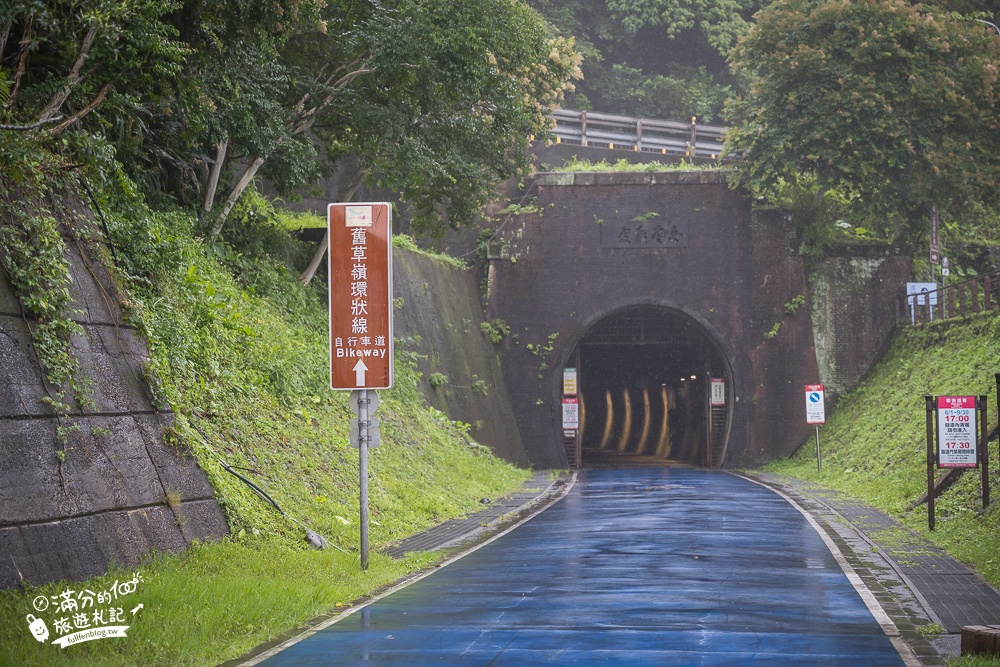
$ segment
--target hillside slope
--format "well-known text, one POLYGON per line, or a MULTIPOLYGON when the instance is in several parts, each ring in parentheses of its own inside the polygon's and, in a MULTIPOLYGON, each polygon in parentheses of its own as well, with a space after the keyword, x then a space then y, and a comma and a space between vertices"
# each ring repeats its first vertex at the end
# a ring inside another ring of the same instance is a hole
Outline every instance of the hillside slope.
MULTIPOLYGON (((531 473, 506 463, 472 440, 473 425, 455 421, 425 402, 426 381, 417 368, 423 354, 413 342, 397 341, 395 387, 380 393, 381 446, 371 452, 369 468, 371 567, 362 573, 358 557, 359 537, 358 456, 348 443, 350 411, 347 393, 328 390, 327 298, 321 281, 303 287, 296 278, 314 249, 291 238, 279 222, 284 214, 253 197, 242 203, 223 243, 207 244, 199 237, 197 222, 185 212, 138 211, 135 204, 126 216, 107 209, 107 225, 117 259, 113 271, 120 283, 124 316, 148 339, 150 357, 145 374, 154 391, 174 412, 174 426, 167 434, 167 444, 193 454, 205 472, 228 519, 231 535, 219 543, 198 545, 179 556, 152 555, 135 569, 116 569, 82 583, 58 582, 0 592, 0 665, 204 665, 231 659, 316 615, 342 606, 430 562, 426 555, 395 561, 377 551, 423 528, 481 508, 482 498, 496 498, 517 488, 531 473), (58 614, 38 608, 36 600, 57 599, 65 591, 107 591, 123 581, 140 581, 133 599, 147 609, 133 620, 127 638, 86 642, 63 650, 36 642, 25 625, 26 614, 36 615, 54 628, 58 614), (306 541, 308 529, 326 538, 332 548, 313 550, 306 541), (269 502, 232 472, 251 481, 275 502, 269 502)), ((161 500, 185 522, 179 491, 161 500)), ((483 337, 474 313, 468 313, 470 334, 483 337)))
MULTIPOLYGON (((817 472, 815 442, 809 439, 791 458, 773 463, 769 470, 842 490, 901 519, 979 571, 995 585, 1000 585, 1000 509, 995 490, 991 506, 982 513, 979 471, 967 472, 937 500, 936 529, 928 532, 926 506, 914 504, 926 490, 926 446, 925 395, 989 395, 988 425, 991 430, 997 425, 996 372, 1000 371, 1000 317, 988 314, 940 322, 904 330, 894 340, 887 355, 855 390, 844 396, 830 412, 827 423, 820 427, 823 472, 817 472)), ((995 439, 989 444, 991 488, 1000 481, 997 443, 995 439)))

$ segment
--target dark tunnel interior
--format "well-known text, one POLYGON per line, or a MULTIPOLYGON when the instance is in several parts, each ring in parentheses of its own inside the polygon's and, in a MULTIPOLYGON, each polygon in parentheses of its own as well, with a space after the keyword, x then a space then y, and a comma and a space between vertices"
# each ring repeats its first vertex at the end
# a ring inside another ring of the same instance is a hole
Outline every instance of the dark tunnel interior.
POLYGON ((679 311, 655 306, 635 306, 617 312, 601 320, 582 338, 567 365, 577 367, 580 407, 580 433, 583 463, 614 459, 646 457, 700 466, 716 466, 722 463, 729 415, 727 407, 710 407, 710 378, 722 379, 728 388, 727 364, 703 327, 692 318, 679 311))

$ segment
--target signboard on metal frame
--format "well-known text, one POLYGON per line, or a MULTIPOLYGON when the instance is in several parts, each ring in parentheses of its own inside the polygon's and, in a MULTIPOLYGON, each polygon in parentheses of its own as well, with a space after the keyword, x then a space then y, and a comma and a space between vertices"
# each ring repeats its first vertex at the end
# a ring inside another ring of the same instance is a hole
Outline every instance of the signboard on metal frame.
POLYGON ((937 462, 939 468, 978 468, 977 435, 978 431, 977 420, 977 400, 975 396, 939 396, 936 403, 937 415, 937 431, 938 439, 937 462))

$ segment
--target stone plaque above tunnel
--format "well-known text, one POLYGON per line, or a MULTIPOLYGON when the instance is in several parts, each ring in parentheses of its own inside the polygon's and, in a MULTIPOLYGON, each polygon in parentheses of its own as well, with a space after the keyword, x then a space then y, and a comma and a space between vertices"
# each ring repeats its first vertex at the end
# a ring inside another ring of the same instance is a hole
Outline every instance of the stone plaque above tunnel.
POLYGON ((630 219, 620 219, 616 217, 601 223, 601 244, 603 248, 616 249, 635 249, 639 250, 669 248, 684 248, 689 246, 689 221, 675 216, 662 216, 657 213, 649 213, 630 219))

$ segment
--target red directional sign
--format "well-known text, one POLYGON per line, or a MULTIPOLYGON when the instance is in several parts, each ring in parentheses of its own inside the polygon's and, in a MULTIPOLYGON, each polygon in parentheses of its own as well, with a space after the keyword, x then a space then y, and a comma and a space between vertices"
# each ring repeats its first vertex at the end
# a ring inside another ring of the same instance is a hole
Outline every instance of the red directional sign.
POLYGON ((331 388, 336 390, 389 389, 393 382, 392 280, 391 205, 387 203, 329 204, 328 211, 329 237, 329 262, 331 388))

